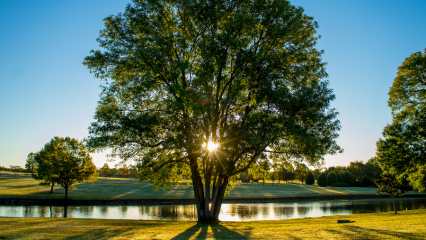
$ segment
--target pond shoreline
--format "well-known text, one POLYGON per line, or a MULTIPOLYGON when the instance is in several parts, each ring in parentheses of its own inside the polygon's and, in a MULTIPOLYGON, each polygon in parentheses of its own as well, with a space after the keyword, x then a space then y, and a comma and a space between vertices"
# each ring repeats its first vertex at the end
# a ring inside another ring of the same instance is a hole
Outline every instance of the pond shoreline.
MULTIPOLYGON (((91 200, 81 199, 72 199, 72 197, 66 201, 63 199, 52 199, 30 198, 6 198, 0 197, 0 205, 9 205, 7 206, 22 205, 55 206, 61 206, 65 205, 72 206, 103 205, 109 206, 138 205, 167 205, 178 204, 182 205, 195 203, 194 199, 157 199, 153 198, 137 199, 95 199, 91 200)), ((383 194, 337 194, 335 195, 307 196, 266 197, 252 198, 225 198, 223 203, 265 203, 288 202, 300 201, 319 200, 351 200, 376 199, 391 198, 387 195, 383 194)), ((406 194, 400 198, 426 198, 426 194, 416 193, 414 194, 406 194)))

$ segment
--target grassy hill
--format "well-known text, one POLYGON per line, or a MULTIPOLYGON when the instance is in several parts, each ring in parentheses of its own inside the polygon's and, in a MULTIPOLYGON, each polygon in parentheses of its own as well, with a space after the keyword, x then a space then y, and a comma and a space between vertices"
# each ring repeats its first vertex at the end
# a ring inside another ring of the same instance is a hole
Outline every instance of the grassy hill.
MULTIPOLYGON (((135 179, 103 178, 98 178, 96 182, 77 184, 70 193, 70 198, 78 200, 109 200, 132 199, 193 199, 193 193, 191 185, 187 184, 181 184, 172 186, 168 188, 159 188, 147 183, 141 182, 135 179)), ((230 191, 227 197, 229 199, 240 199, 263 198, 268 199, 281 198, 335 196, 360 195, 371 195, 373 196, 377 194, 375 188, 349 187, 322 187, 299 184, 255 183, 251 184, 236 184, 230 191)), ((6 175, 4 174, 0 176, 0 198, 27 198, 36 199, 63 198, 63 189, 57 186, 53 194, 48 193, 49 187, 41 185, 35 180, 26 175, 6 175)))

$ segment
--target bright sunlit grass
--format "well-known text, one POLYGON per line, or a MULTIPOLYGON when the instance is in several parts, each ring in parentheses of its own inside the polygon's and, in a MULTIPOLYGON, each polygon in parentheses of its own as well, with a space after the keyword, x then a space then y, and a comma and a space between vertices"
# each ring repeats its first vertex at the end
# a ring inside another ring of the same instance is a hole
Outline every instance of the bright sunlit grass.
POLYGON ((230 222, 224 222, 219 225, 208 226, 204 225, 198 225, 194 222, 184 221, 151 221, 129 220, 66 219, 32 218, 0 218, 0 239, 331 239, 335 240, 348 239, 423 239, 426 234, 426 226, 425 222, 426 210, 416 210, 414 211, 404 211, 399 214, 386 213, 357 214, 346 216, 337 216, 276 221, 230 222), (347 219, 352 223, 340 224, 336 223, 338 219, 347 219))

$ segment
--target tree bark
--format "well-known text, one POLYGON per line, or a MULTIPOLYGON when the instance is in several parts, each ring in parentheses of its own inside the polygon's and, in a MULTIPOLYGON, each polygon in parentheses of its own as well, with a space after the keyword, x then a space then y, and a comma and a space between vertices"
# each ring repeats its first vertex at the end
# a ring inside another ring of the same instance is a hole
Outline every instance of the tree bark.
POLYGON ((66 202, 64 205, 63 217, 66 218, 67 218, 68 214, 68 206, 66 202))
POLYGON ((393 201, 394 213, 397 214, 398 212, 396 201, 396 198, 394 198, 393 201))
POLYGON ((197 163, 194 158, 194 161, 191 161, 191 172, 194 195, 196 203, 197 215, 197 219, 199 223, 210 224, 217 223, 221 207, 225 194, 227 185, 228 185, 229 178, 225 176, 219 176, 213 177, 213 184, 211 181, 212 179, 210 174, 205 180, 204 184, 200 175, 198 171, 198 167, 197 163), (211 183, 214 185, 211 187, 211 183))
POLYGON ((228 185, 229 178, 228 177, 224 177, 219 179, 219 182, 217 190, 213 200, 211 209, 213 214, 213 219, 217 222, 223 200, 225 195, 226 189, 228 185), (221 179, 223 180, 221 181, 220 181, 221 179))
POLYGON ((197 215, 198 220, 206 218, 205 202, 204 195, 204 191, 202 181, 198 171, 198 165, 195 158, 191 158, 190 160, 191 174, 192 181, 195 200, 196 203, 197 215))
POLYGON ((65 200, 67 203, 68 199, 68 191, 69 187, 67 185, 64 187, 65 193, 65 200))
POLYGON ((67 218, 68 212, 68 197, 69 185, 65 185, 64 187, 65 195, 64 200, 65 198, 64 204, 64 208, 63 217, 66 218, 67 218))
POLYGON ((52 194, 53 192, 54 187, 54 183, 51 183, 50 186, 50 192, 48 193, 52 194))

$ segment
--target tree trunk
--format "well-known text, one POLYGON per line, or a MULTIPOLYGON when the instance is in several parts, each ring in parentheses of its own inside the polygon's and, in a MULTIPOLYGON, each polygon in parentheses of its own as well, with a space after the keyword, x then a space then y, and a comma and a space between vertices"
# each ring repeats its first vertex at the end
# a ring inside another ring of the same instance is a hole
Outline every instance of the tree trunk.
POLYGON ((69 186, 67 185, 64 186, 65 195, 64 208, 63 217, 66 218, 67 218, 68 208, 68 194, 69 186))
POLYGON ((50 192, 48 193, 52 194, 54 189, 54 183, 51 183, 50 186, 50 192))
POLYGON ((223 200, 225 195, 226 189, 228 185, 229 179, 228 177, 222 177, 224 178, 219 178, 218 181, 217 188, 215 189, 213 199, 212 198, 211 211, 213 216, 212 217, 216 223, 218 220, 218 218, 223 200))
POLYGON ((397 214, 398 212, 396 201, 396 198, 394 198, 393 201, 394 213, 397 214))
POLYGON ((67 218, 68 214, 67 215, 68 211, 68 206, 66 202, 64 205, 63 217, 66 218, 67 218))
POLYGON ((202 219, 206 218, 205 204, 204 195, 204 190, 201 178, 198 171, 198 166, 196 160, 197 159, 191 159, 190 163, 191 171, 191 175, 194 194, 196 205, 197 213, 197 217, 198 219, 202 219))
POLYGON ((192 180, 196 204, 197 214, 197 219, 199 223, 208 224, 213 224, 218 222, 219 220, 218 218, 228 183, 228 177, 220 177, 213 183, 213 187, 211 193, 205 193, 206 189, 201 180, 201 176, 196 172, 192 171, 192 180), (211 198, 206 198, 207 195, 211 198))
POLYGON ((68 199, 68 191, 69 187, 67 185, 63 188, 65 189, 65 200, 67 203, 68 199))
POLYGON ((199 223, 208 224, 213 224, 218 222, 219 220, 219 215, 221 207, 224 197, 228 183, 228 179, 224 180, 223 180, 221 184, 214 189, 213 196, 211 200, 203 199, 203 203, 197 204, 198 220, 199 223), (207 206, 209 207, 204 207, 200 209, 198 206, 207 206))

